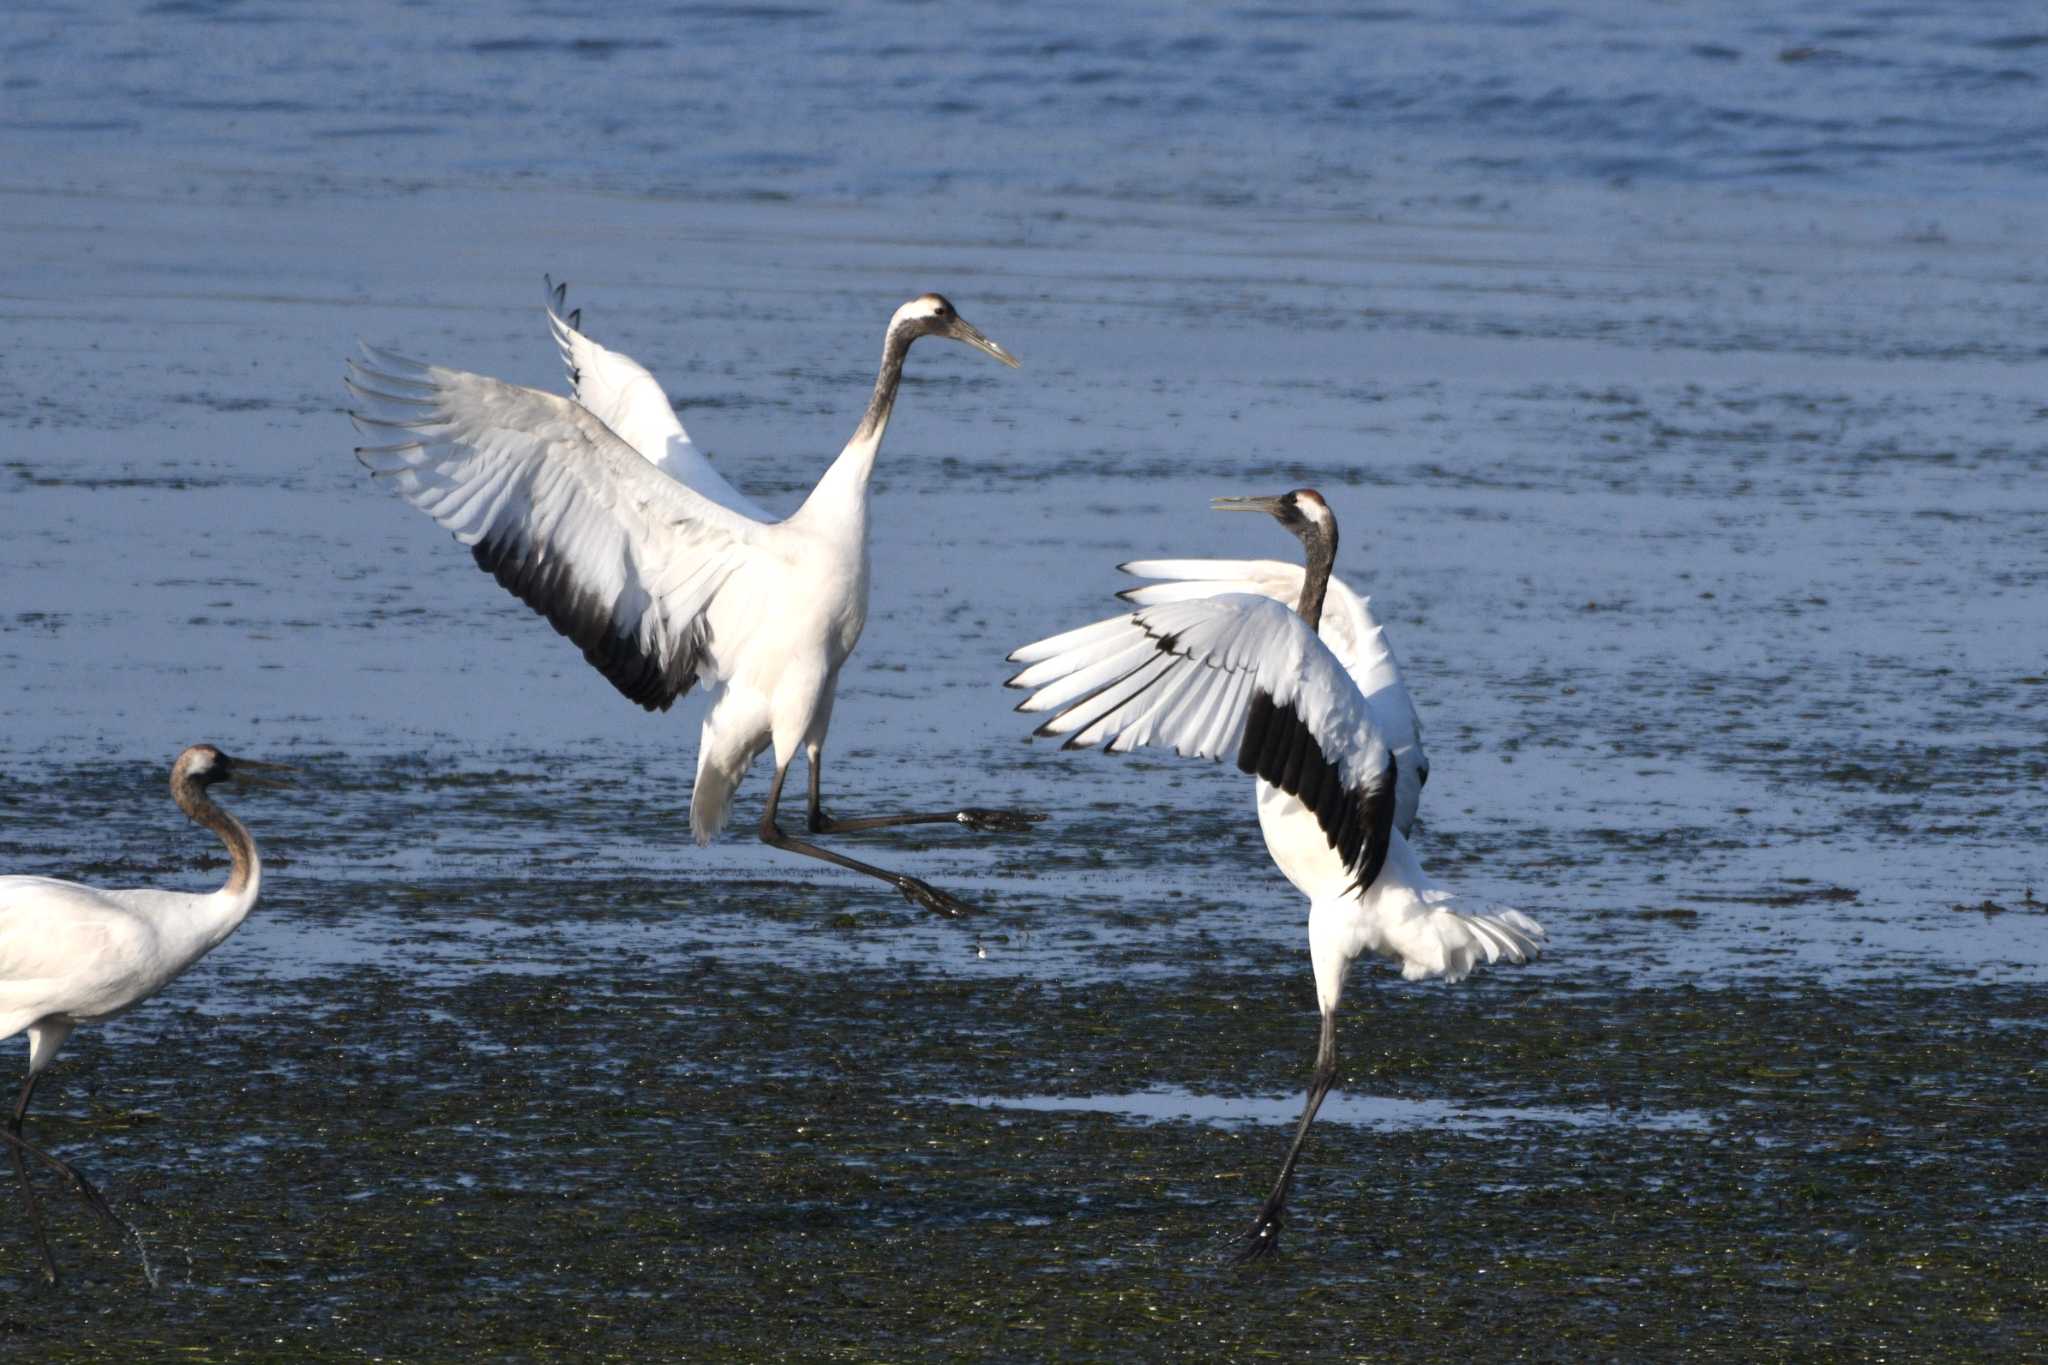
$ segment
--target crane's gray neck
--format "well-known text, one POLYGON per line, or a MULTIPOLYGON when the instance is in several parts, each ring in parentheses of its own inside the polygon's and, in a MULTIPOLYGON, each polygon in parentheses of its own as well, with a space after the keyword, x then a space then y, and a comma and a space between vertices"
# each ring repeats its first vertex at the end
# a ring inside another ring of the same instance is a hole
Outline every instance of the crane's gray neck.
POLYGON ((195 822, 215 832, 223 840, 232 861, 232 868, 223 892, 236 897, 252 896, 260 877, 260 864, 254 840, 247 829, 234 817, 211 800, 202 784, 187 775, 173 782, 173 796, 180 808, 195 822))
POLYGON ((1328 582, 1333 569, 1337 543, 1337 534, 1333 524, 1327 529, 1311 526, 1304 531, 1301 537, 1307 553, 1307 561, 1302 590, 1296 610, 1312 630, 1319 628, 1328 582))
POLYGON ((888 424, 901 380, 904 363, 911 344, 921 333, 913 323, 907 321, 891 328, 886 337, 881 365, 867 409, 849 445, 878 449, 888 424))
POLYGON ((865 544, 866 489, 889 420, 901 378, 905 357, 912 342, 921 334, 913 321, 892 326, 886 336, 882 360, 870 401, 859 427, 792 520, 813 521, 837 527, 865 544))

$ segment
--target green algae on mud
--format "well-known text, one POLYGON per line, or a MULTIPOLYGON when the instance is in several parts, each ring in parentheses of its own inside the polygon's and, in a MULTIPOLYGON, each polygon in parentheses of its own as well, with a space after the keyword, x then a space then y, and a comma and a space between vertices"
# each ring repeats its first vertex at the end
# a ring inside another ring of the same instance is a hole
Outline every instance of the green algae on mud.
MULTIPOLYGON (((1278 1263, 1239 1271, 1220 1263, 1221 1239, 1248 1218, 1283 1148, 1285 1130, 950 1103, 969 1094, 1097 1096, 1168 1084, 1221 1093, 1293 1094, 1309 1062, 1314 1004, 1300 956, 1244 944, 1180 976, 1082 982, 949 974, 913 960, 836 974, 718 960, 570 962, 553 974, 487 970, 438 982, 382 968, 268 981, 259 962, 224 954, 222 994, 261 987, 262 1007, 230 1014, 163 999, 124 1028, 118 1049, 84 1032, 47 1082, 37 1133, 96 1173, 168 1272, 158 1293, 72 1201, 53 1200, 52 1225, 67 1284, 42 1290, 24 1230, 9 1220, 0 1342, 52 1362, 172 1351, 188 1359, 708 1358, 1039 1358, 1336 1353, 1372 1358, 2017 1356, 2042 1347, 2048 1254, 2039 1181, 2048 1135, 2040 1105, 2041 988, 1743 980, 1720 990, 1495 973, 1454 990, 1409 988, 1378 972, 1355 982, 1339 1038, 1346 1091, 1587 1112, 1596 1123, 1515 1122, 1490 1128, 1317 1126, 1278 1263), (1706 1121, 1673 1128, 1654 1120, 1680 1111, 1706 1121)), ((848 890, 836 912, 871 915, 872 899, 848 890)), ((648 888, 624 881, 606 888, 627 905, 648 888)))

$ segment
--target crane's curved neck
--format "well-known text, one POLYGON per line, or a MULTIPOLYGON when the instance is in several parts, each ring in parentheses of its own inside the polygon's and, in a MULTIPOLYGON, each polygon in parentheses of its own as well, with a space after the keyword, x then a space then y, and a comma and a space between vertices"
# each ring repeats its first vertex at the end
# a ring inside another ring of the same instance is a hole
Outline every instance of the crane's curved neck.
POLYGON ((920 332, 908 323, 893 325, 886 336, 881 363, 869 404, 855 432, 801 509, 864 517, 866 488, 890 419, 902 375, 905 356, 920 332))
POLYGON ((1326 528, 1310 527, 1301 537, 1308 554, 1301 595, 1295 609, 1313 631, 1319 627, 1329 579, 1333 569, 1337 543, 1337 532, 1333 524, 1326 528))
POLYGON ((242 823, 210 799, 203 785, 188 776, 173 781, 173 796, 180 808, 195 822, 215 832, 225 844, 232 861, 231 873, 221 892, 240 903, 242 914, 254 904, 260 886, 261 864, 253 838, 242 823))
POLYGON ((878 449, 889 422, 908 350, 919 333, 910 325, 894 325, 887 333, 880 367, 867 409, 848 446, 849 451, 864 444, 873 449, 878 449))

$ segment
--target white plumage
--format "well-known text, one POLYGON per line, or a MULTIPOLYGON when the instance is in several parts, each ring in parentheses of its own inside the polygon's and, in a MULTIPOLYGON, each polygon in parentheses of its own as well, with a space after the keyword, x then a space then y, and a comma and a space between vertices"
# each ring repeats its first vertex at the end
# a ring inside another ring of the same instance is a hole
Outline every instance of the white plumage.
MULTIPOLYGON (((1429 770, 1420 720, 1385 631, 1371 608, 1371 601, 1332 575, 1317 633, 1362 694, 1375 726, 1399 764, 1395 828, 1405 836, 1411 833, 1429 770)), ((1291 606, 1300 599, 1305 578, 1304 566, 1273 560, 1193 559, 1134 560, 1119 566, 1123 571, 1154 582, 1121 591, 1118 596, 1138 606, 1240 593, 1254 593, 1291 606)))
POLYGON ((1268 511, 1301 537, 1309 553, 1305 571, 1262 561, 1136 561, 1127 570, 1167 581, 1124 592, 1139 610, 1022 647, 1009 657, 1026 666, 1009 684, 1032 690, 1019 711, 1053 713, 1037 733, 1118 751, 1154 744, 1194 758, 1231 758, 1253 775, 1260 826, 1274 863, 1310 901, 1309 940, 1323 1026, 1315 1082, 1279 1180, 1241 1250, 1249 1258, 1273 1246, 1302 1140, 1335 1075, 1334 1017, 1350 965, 1367 952, 1394 959, 1408 979, 1460 980, 1481 963, 1526 961, 1538 954, 1545 931, 1520 910, 1470 901, 1426 876, 1407 840, 1421 781, 1404 782, 1403 758, 1422 769, 1420 727, 1390 648, 1367 603, 1331 577, 1337 539, 1335 519, 1319 495, 1305 488, 1278 498, 1217 500, 1219 509, 1268 511))
POLYGON ((650 710, 665 709, 701 681, 712 699, 702 726, 691 812, 692 835, 704 844, 727 822, 735 789, 759 752, 773 747, 776 772, 759 833, 765 842, 887 880, 915 903, 951 916, 965 907, 921 882, 789 837, 775 823, 782 782, 799 750, 809 759, 811 832, 845 832, 911 823, 955 822, 977 829, 1023 829, 1038 817, 975 809, 840 821, 824 815, 818 798, 821 757, 839 673, 866 624, 869 582, 867 513, 870 479, 912 342, 925 335, 957 339, 1014 367, 1016 359, 971 326, 939 295, 924 295, 903 305, 890 320, 875 388, 857 430, 800 508, 775 521, 723 479, 686 434, 661 388, 643 366, 584 337, 553 289, 547 315, 578 396, 566 398, 364 347, 367 360, 351 364, 347 385, 364 403, 352 416, 359 428, 393 438, 356 451, 363 464, 469 547, 478 564, 571 639, 624 696, 650 710))
POLYGON ((776 519, 728 483, 684 429, 670 400, 650 372, 630 357, 603 347, 580 331, 581 309, 565 313, 566 287, 549 280, 546 304, 548 322, 568 372, 574 398, 651 464, 711 501, 761 523, 776 519))
POLYGON ((1335 657, 1292 609, 1264 596, 1230 594, 1162 603, 1019 648, 1009 658, 1029 665, 1006 684, 1034 692, 1016 708, 1023 712, 1058 711, 1038 732, 1045 736, 1066 736, 1066 748, 1102 745, 1112 753, 1152 744, 1196 759, 1236 756, 1255 694, 1296 710, 1311 733, 1343 736, 1343 744, 1322 749, 1348 788, 1375 788, 1385 775, 1390 753, 1358 692, 1335 657))
POLYGON ((3 1132, 51 1281, 58 1277, 24 1161, 33 1156, 65 1178, 94 1210, 118 1229, 123 1225, 83 1174, 22 1138, 22 1125, 36 1082, 77 1026, 113 1019, 152 997, 235 931, 258 901, 262 870, 255 844, 243 825, 207 797, 206 788, 225 779, 263 787, 281 784, 257 774, 278 766, 233 758, 206 744, 183 750, 174 764, 170 785, 175 800, 191 819, 221 835, 234 865, 224 887, 203 895, 154 889, 101 889, 41 876, 0 876, 0 1041, 25 1031, 29 1044, 28 1070, 19 1101, 3 1132))

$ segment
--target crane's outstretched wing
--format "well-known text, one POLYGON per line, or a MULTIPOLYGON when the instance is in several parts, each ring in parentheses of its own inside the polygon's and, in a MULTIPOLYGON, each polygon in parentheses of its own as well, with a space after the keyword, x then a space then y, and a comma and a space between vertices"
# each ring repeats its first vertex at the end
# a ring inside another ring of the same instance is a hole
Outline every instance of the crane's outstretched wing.
POLYGON ((363 347, 372 364, 351 361, 347 383, 367 409, 349 414, 360 431, 395 434, 395 443, 358 448, 357 458, 469 547, 478 564, 583 649, 584 655, 629 699, 651 710, 666 709, 692 686, 709 660, 704 612, 764 528, 761 523, 710 500, 645 461, 584 406, 561 397, 363 347))
MULTIPOLYGON (((1369 601, 1333 575, 1329 580, 1318 634, 1355 682, 1401 770, 1395 825, 1405 836, 1411 832, 1429 773, 1429 761, 1422 743, 1422 727, 1396 657, 1369 601)), ((1118 567, 1135 576, 1159 581, 1124 590, 1117 596, 1139 606, 1237 593, 1256 593, 1290 606, 1299 600, 1305 568, 1284 561, 1187 558, 1131 561, 1118 567)))
POLYGON ((684 430, 669 399, 651 373, 627 355, 606 349, 582 333, 580 309, 565 313, 566 286, 545 277, 549 326, 561 351, 576 399, 646 460, 713 502, 764 523, 776 520, 726 481, 684 430))
POLYGON ((1007 685, 1036 690, 1016 709, 1026 712, 1055 711, 1037 733, 1068 736, 1067 748, 1102 743, 1112 753, 1154 743, 1193 757, 1235 756, 1238 766, 1293 796, 1310 811, 1363 890, 1376 880, 1386 856, 1395 809, 1398 765, 1353 682, 1337 659, 1292 609, 1263 595, 1225 594, 1151 606, 1022 647, 1008 657, 1026 665, 1007 685))

